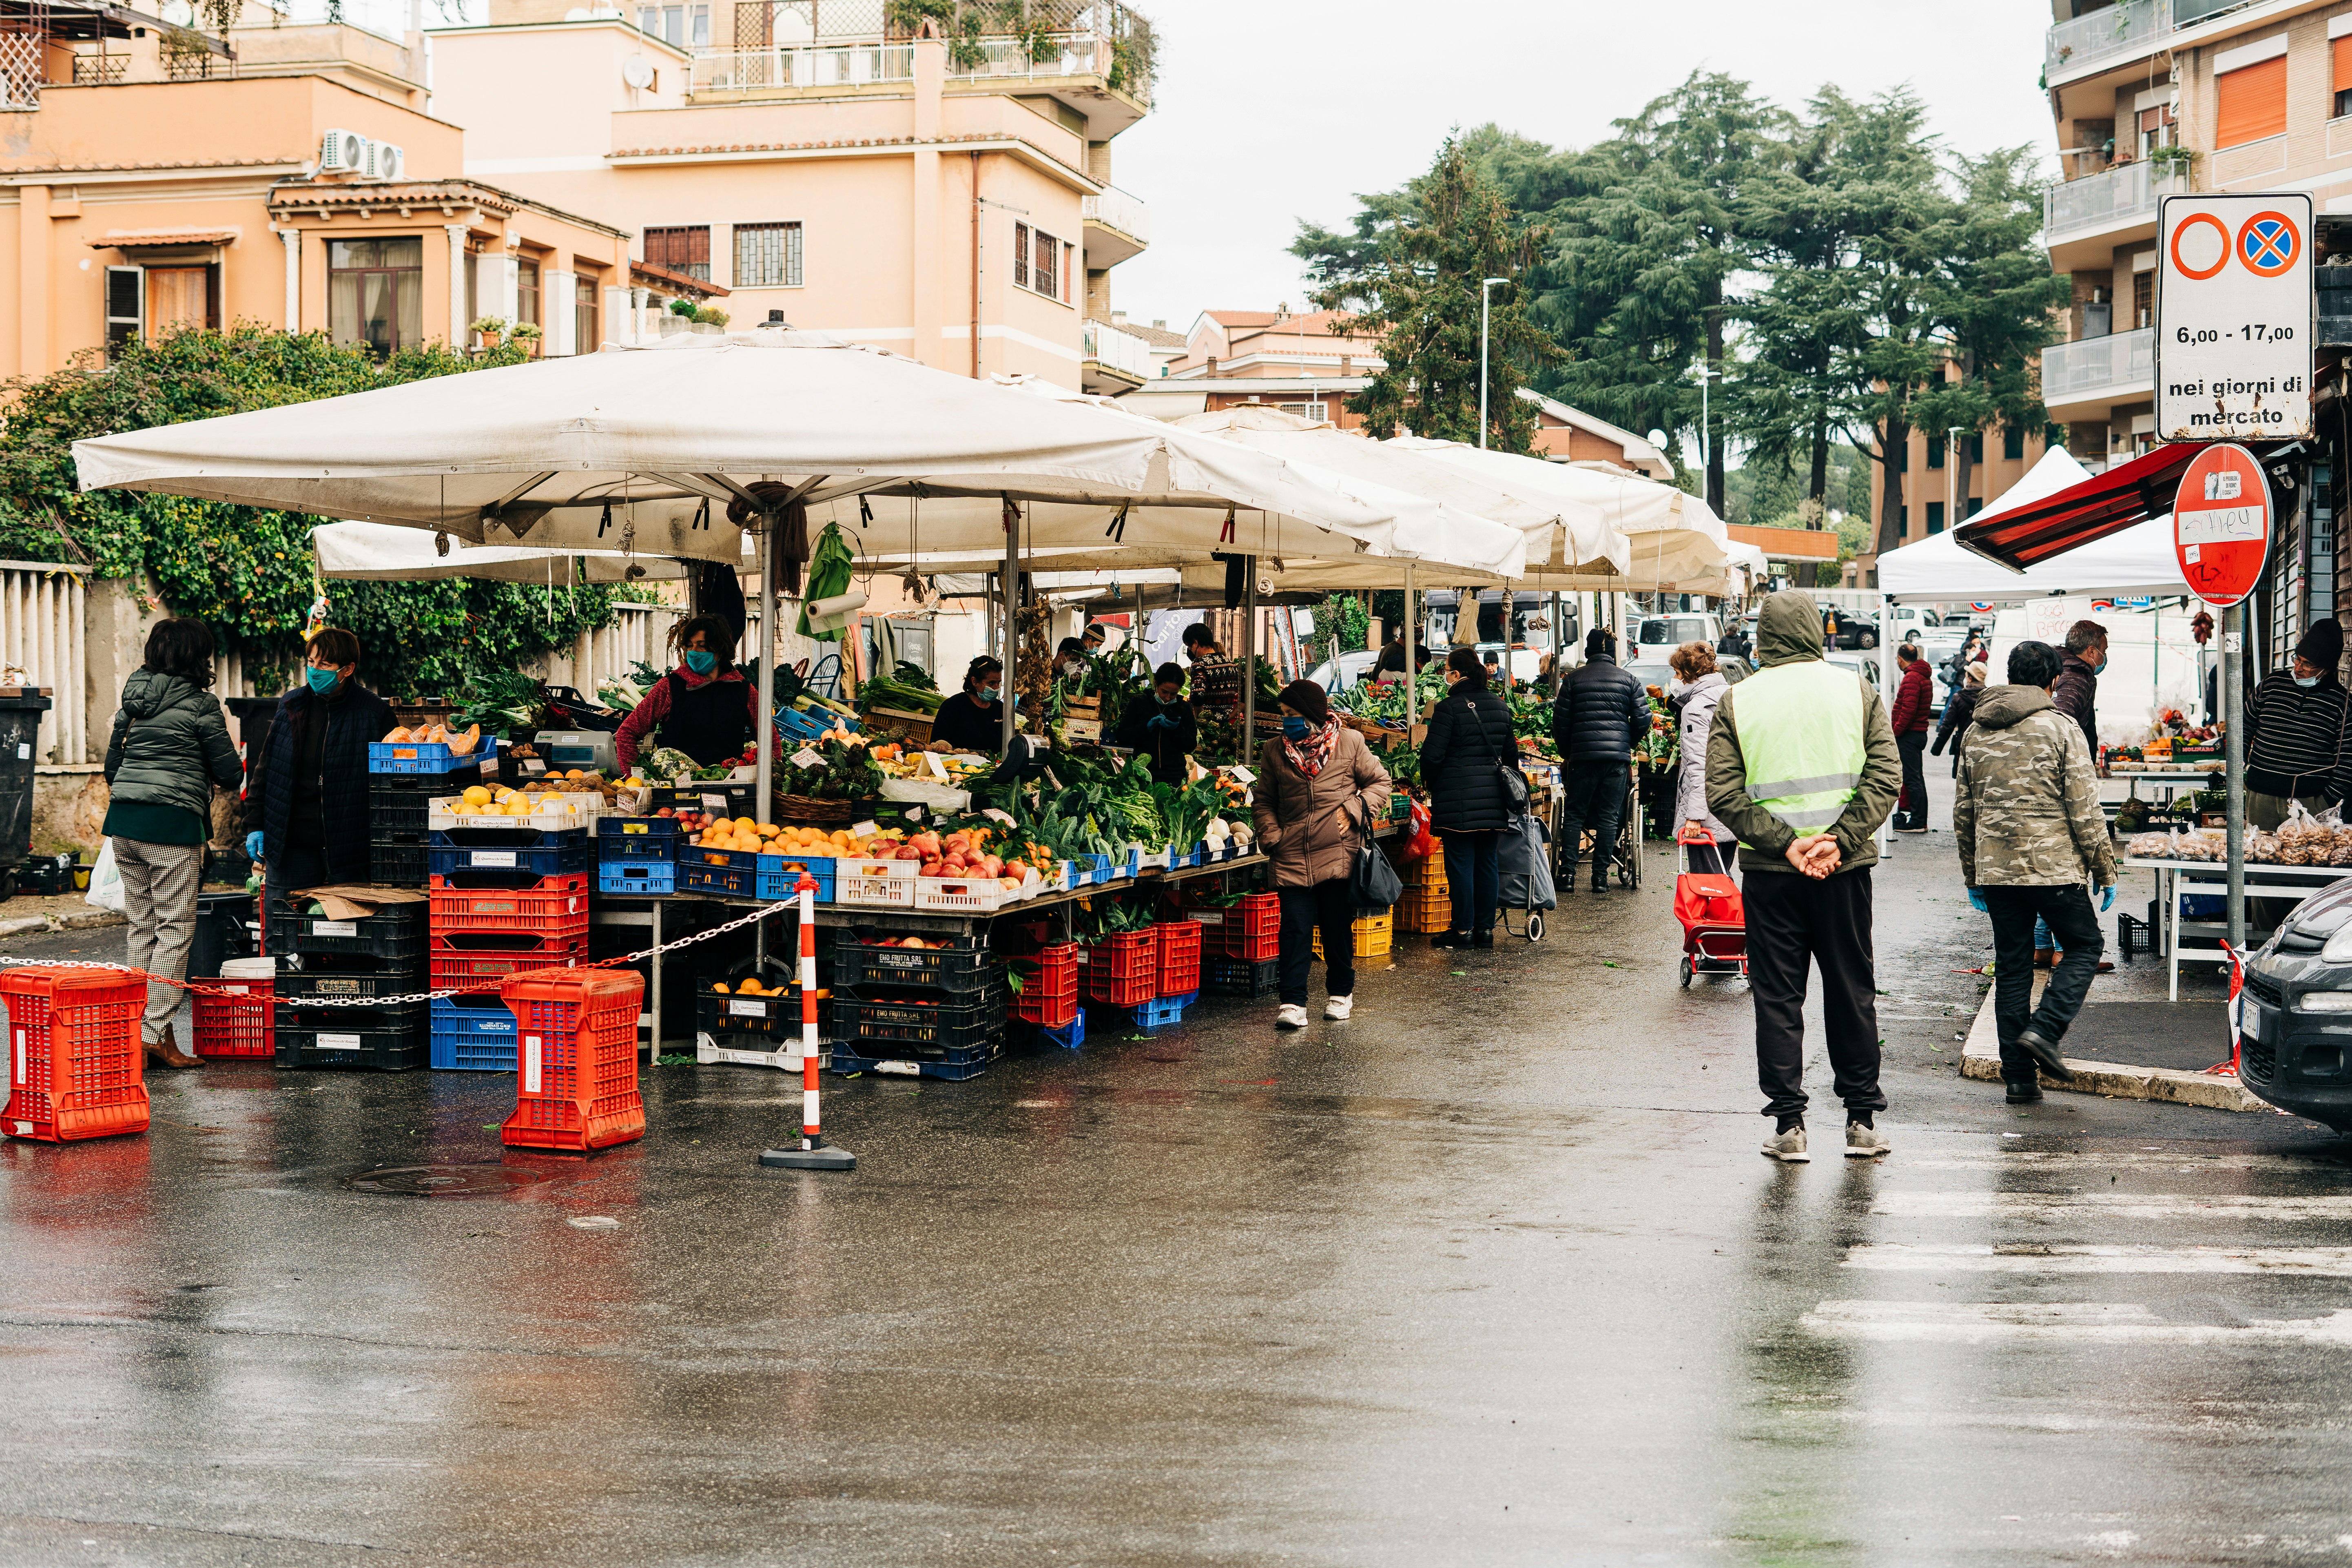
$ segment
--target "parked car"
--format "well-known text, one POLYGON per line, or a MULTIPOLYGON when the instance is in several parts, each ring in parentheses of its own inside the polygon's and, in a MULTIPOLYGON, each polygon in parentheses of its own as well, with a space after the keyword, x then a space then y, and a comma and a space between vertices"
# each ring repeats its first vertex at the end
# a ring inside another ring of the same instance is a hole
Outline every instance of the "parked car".
POLYGON ((1722 637, 1720 619, 1712 614, 1694 613, 1678 613, 1666 616, 1643 617, 1637 626, 1637 642, 1640 647, 1669 648, 1694 641, 1705 642, 1711 649, 1722 637))
POLYGON ((1832 606, 1823 610, 1823 629, 1825 647, 1832 648, 1874 648, 1878 646, 1879 633, 1877 622, 1864 618, 1857 614, 1832 606))
POLYGON ((2283 1110, 2326 1124, 2339 1133, 2352 1132, 2352 879, 2346 879, 2305 902, 2247 964, 2242 998, 2240 1081, 2245 1088, 2283 1110))
POLYGON ((1370 679, 1380 657, 1381 649, 1343 652, 1336 660, 1327 660, 1311 669, 1308 678, 1333 693, 1348 690, 1370 679))

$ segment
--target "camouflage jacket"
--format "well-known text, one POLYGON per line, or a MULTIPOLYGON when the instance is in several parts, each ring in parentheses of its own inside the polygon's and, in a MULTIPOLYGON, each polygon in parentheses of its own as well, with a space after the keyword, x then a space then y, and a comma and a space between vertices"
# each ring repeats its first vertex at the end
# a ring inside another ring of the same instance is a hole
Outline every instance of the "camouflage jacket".
POLYGON ((2054 706, 2048 693, 2036 687, 2004 685, 1985 689, 1962 739, 1953 826, 1964 879, 1969 886, 2114 884, 2116 863, 2091 756, 2079 725, 2054 706))

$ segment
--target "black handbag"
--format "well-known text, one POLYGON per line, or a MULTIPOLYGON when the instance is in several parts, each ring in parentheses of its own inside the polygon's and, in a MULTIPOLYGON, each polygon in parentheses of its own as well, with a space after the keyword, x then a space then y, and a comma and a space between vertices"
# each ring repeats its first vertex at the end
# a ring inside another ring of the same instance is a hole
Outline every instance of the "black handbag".
POLYGON ((1475 700, 1465 698, 1465 712, 1477 726, 1481 738, 1486 743, 1497 770, 1499 785, 1505 797, 1507 816, 1516 819, 1526 815, 1531 804, 1530 791, 1525 776, 1515 763, 1505 762, 1496 751, 1491 741, 1486 737, 1482 721, 1478 721, 1475 700))
POLYGON ((1390 909, 1402 898, 1402 885, 1393 865, 1377 845, 1369 811, 1360 824, 1360 837, 1354 862, 1351 882, 1354 903, 1360 911, 1377 911, 1390 909))

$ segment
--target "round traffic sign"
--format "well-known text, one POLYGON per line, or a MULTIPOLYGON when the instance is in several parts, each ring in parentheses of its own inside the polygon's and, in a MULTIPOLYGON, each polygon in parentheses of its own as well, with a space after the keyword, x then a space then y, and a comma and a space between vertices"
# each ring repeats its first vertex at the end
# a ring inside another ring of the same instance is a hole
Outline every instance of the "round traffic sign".
POLYGON ((2239 228, 2236 239, 2237 254, 2250 270, 2266 279, 2285 273, 2294 264, 2302 244, 2298 229, 2284 214, 2266 210, 2247 219, 2239 228))
POLYGON ((2175 552, 2185 581, 2198 596, 2213 608, 2224 608, 2242 601, 2257 584, 2267 556, 2273 523, 2271 497, 2259 463, 2245 447, 2232 443, 2216 443, 2202 449, 2183 471, 2174 505, 2175 552))
POLYGON ((2213 213, 2200 211, 2189 214, 2174 230, 2169 247, 2174 267, 2187 279, 2202 282, 2219 274, 2231 258, 2232 242, 2228 227, 2213 213), (2183 243, 2193 236, 2205 227, 2213 230, 2213 237, 2204 242, 2214 247, 2210 264, 2194 264, 2184 255, 2183 243))

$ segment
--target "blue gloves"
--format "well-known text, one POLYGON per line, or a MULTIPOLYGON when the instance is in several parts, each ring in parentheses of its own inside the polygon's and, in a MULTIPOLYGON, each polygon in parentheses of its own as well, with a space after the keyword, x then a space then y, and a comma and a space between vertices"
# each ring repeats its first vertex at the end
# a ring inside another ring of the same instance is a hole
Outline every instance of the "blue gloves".
POLYGON ((246 835, 245 848, 250 859, 257 862, 263 860, 264 835, 261 830, 255 830, 246 835))
POLYGON ((2102 892, 2099 911, 2105 913, 2111 910, 2116 895, 2116 886, 2111 883, 2102 892))
POLYGON ((1164 715, 1154 715, 1147 721, 1147 729, 1172 729, 1176 727, 1176 722, 1173 719, 1164 715))
POLYGON ((1990 914, 1989 906, 1979 889, 1972 887, 1968 889, 1969 900, 1972 908, 1980 912, 1990 914))

